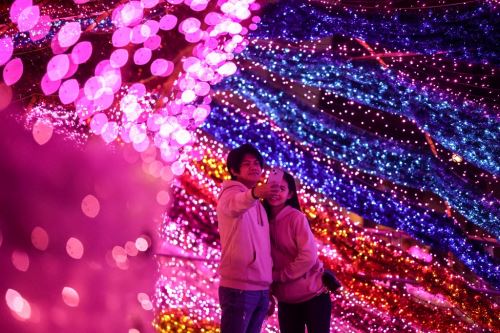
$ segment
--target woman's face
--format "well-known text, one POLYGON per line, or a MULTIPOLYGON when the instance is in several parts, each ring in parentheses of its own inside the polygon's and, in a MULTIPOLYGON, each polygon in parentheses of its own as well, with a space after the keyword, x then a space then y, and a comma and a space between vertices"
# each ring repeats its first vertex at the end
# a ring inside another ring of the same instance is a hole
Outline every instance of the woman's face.
POLYGON ((288 185, 285 179, 282 179, 281 183, 280 184, 280 191, 269 199, 268 200, 269 205, 275 207, 284 205, 287 200, 291 198, 293 194, 289 191, 288 185))

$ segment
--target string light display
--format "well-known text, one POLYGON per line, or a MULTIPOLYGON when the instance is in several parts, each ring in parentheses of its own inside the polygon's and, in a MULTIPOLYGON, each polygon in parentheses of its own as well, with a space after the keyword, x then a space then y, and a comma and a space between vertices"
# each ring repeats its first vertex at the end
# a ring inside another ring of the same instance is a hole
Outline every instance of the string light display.
MULTIPOLYGON (((359 328, 370 331, 378 331, 385 327, 386 331, 410 331, 440 329, 446 328, 458 332, 492 328, 495 324, 493 317, 496 305, 492 298, 482 295, 457 272, 433 259, 431 264, 413 257, 401 248, 387 243, 383 237, 368 234, 364 229, 354 224, 342 214, 337 205, 318 194, 306 189, 301 192, 303 208, 310 218, 317 238, 325 243, 321 246, 322 258, 326 264, 335 270, 345 284, 343 293, 336 296, 333 314, 335 326, 359 328), (452 326, 443 318, 448 318, 457 324, 452 326), (328 243, 336 246, 333 252, 328 243), (471 324, 469 318, 474 318, 475 324, 471 324), (392 316, 382 315, 389 311, 392 316)), ((224 170, 221 151, 217 152, 218 143, 202 135, 200 139, 205 155, 182 177, 174 195, 179 206, 173 209, 167 219, 170 231, 164 234, 177 240, 177 255, 171 250, 171 260, 184 261, 178 268, 188 264, 194 267, 205 266, 202 274, 206 277, 204 281, 217 277, 215 264, 219 258, 212 256, 187 256, 204 243, 205 251, 218 253, 217 237, 214 207, 219 189, 218 184, 228 174, 224 170), (172 218, 180 222, 172 224, 172 218), (182 249, 189 249, 185 254, 182 249)), ((190 318, 199 318, 197 327, 201 327, 201 318, 217 317, 218 308, 205 306, 199 307, 183 306, 193 312, 190 318), (207 315, 208 308, 215 312, 214 316, 207 315)), ((160 297, 168 306, 172 302, 182 304, 191 300, 191 288, 184 286, 175 299, 168 290, 160 297)), ((206 294, 203 300, 208 298, 216 291, 198 287, 203 281, 193 282, 197 291, 206 294)))
MULTIPOLYGON (((17 0, 8 6, 0 5, 7 22, 0 24, 0 111, 12 102, 22 104, 25 112, 15 116, 29 129, 38 145, 45 145, 56 131, 82 146, 96 135, 117 149, 124 149, 125 160, 142 162, 142 170, 154 181, 166 181, 172 189, 157 192, 156 202, 167 208, 162 218, 157 245, 145 234, 112 249, 106 259, 113 268, 125 270, 139 252, 149 255, 154 247, 159 275, 152 298, 141 291, 134 306, 155 311, 152 328, 158 332, 219 332, 220 311, 218 297, 220 246, 215 209, 222 181, 230 177, 223 163, 230 149, 251 141, 262 153, 268 165, 279 166, 291 172, 300 184, 300 201, 318 243, 321 261, 335 272, 344 287, 333 296, 331 332, 496 332, 500 328, 498 296, 500 285, 498 250, 500 205, 497 178, 500 171, 498 73, 498 4, 493 1, 415 0, 391 1, 345 0, 296 0, 261 2, 250 0, 182 0, 98 1, 78 0, 54 3, 17 0)), ((6 291, 5 300, 15 320, 31 320, 29 294, 17 287, 6 291)), ((89 219, 106 213, 106 207, 95 195, 86 195, 80 209, 89 219)), ((72 287, 64 287, 61 298, 69 306, 76 306, 86 295, 72 287)), ((66 242, 66 250, 72 261, 82 259, 84 244, 74 237, 66 242)), ((15 250, 10 258, 16 270, 26 272, 31 264, 26 252, 15 250)), ((265 332, 280 332, 276 313, 264 321, 265 332)), ((42 248, 47 232, 38 230, 33 245, 42 248)), ((129 328, 129 333, 148 332, 148 328, 129 328)), ((0 229, 0 247, 4 235, 0 229)))
POLYGON ((233 92, 237 93, 253 102, 275 122, 278 126, 286 128, 291 135, 300 140, 308 140, 313 137, 312 145, 322 150, 324 154, 367 172, 378 175, 402 185, 419 188, 436 193, 446 200, 458 211, 476 224, 486 229, 497 237, 500 230, 496 227, 499 222, 500 211, 498 202, 483 200, 482 195, 477 189, 465 182, 454 174, 445 170, 438 164, 430 153, 409 145, 396 144, 390 140, 385 140, 376 135, 360 130, 355 127, 340 123, 336 119, 294 101, 281 91, 267 87, 261 82, 247 78, 231 78, 224 88, 233 87, 233 92), (307 117, 302 116, 307 113, 307 117))

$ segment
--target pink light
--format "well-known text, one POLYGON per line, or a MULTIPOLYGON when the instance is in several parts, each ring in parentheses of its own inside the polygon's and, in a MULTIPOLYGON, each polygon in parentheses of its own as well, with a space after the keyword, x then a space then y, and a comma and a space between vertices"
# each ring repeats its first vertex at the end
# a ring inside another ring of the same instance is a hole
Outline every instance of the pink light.
POLYGON ((138 143, 135 143, 134 141, 133 145, 134 149, 138 152, 142 152, 146 151, 149 147, 150 145, 150 141, 147 136, 146 136, 144 140, 138 143))
POLYGON ((42 77, 41 84, 41 86, 42 90, 45 95, 49 95, 57 91, 58 90, 62 80, 59 80, 51 81, 47 73, 42 77))
POLYGON ((194 11, 201 11, 205 10, 208 4, 208 1, 204 0, 190 0, 188 1, 190 8, 194 11))
POLYGON ((152 54, 152 51, 148 48, 143 47, 135 51, 134 56, 134 63, 138 65, 143 65, 149 62, 151 58, 152 54))
POLYGON ((136 25, 132 30, 131 35, 131 39, 132 43, 136 44, 140 44, 147 40, 147 39, 151 34, 151 29, 146 25, 136 25))
POLYGON ((159 202, 157 203, 163 206, 168 204, 170 200, 170 196, 168 192, 166 191, 163 190, 159 191, 156 197, 156 201, 159 202))
POLYGON ((104 92, 105 91, 104 86, 104 80, 99 76, 94 76, 87 80, 84 86, 84 89, 85 95, 88 99, 89 100, 94 100, 100 97, 104 92))
POLYGON ((62 294, 62 298, 65 304, 71 307, 77 307, 79 304, 80 300, 78 292, 74 289, 70 287, 64 287, 61 293, 62 294))
POLYGON ((0 66, 6 63, 11 58, 14 49, 12 40, 10 37, 6 36, 2 38, 0 38, 0 66))
POLYGON ((143 8, 152 8, 156 6, 158 4, 159 0, 141 0, 141 4, 145 7, 143 8))
POLYGON ((154 50, 158 49, 161 45, 161 41, 162 41, 161 37, 157 35, 154 35, 150 37, 144 42, 144 46, 152 50, 154 50))
POLYGON ((93 48, 91 43, 87 41, 84 41, 79 43, 75 45, 71 53, 71 60, 76 64, 81 64, 86 62, 91 56, 93 48))
POLYGON ((170 167, 174 175, 179 176, 183 174, 185 169, 185 164, 179 161, 175 161, 170 167))
POLYGON ((106 88, 105 87, 104 92, 101 96, 94 100, 94 103, 95 111, 103 111, 109 108, 114 102, 114 95, 110 89, 111 88, 106 88))
POLYGON ((110 63, 113 68, 119 68, 123 66, 127 63, 129 55, 127 50, 125 49, 118 49, 114 51, 113 52, 110 57, 110 63))
POLYGON ((185 72, 191 73, 199 71, 201 67, 201 63, 199 59, 195 57, 187 57, 183 62, 183 68, 185 72))
POLYGON ((196 94, 191 90, 187 90, 183 92, 181 96, 181 99, 185 104, 193 102, 196 98, 196 94))
POLYGON ((120 246, 114 246, 111 253, 113 258, 117 264, 122 264, 126 263, 127 259, 127 254, 124 248, 120 246))
POLYGON ((175 4, 179 4, 183 2, 185 0, 167 0, 168 3, 175 4))
POLYGON ((209 112, 205 108, 199 107, 195 109, 195 110, 193 113, 193 119, 198 122, 201 122, 205 120, 209 112))
POLYGON ((209 65, 216 66, 225 61, 226 59, 226 54, 220 51, 212 51, 214 52, 210 52, 206 57, 206 61, 209 65))
POLYGON ((177 22, 178 20, 176 16, 169 14, 167 14, 161 18, 159 24, 159 28, 166 31, 171 30, 177 25, 177 22))
POLYGON ((6 108, 10 103, 12 99, 12 89, 7 85, 2 82, 0 82, 0 111, 6 108))
POLYGON ((22 251, 14 251, 11 258, 13 266, 20 271, 25 272, 28 270, 30 263, 29 257, 28 257, 27 253, 26 253, 22 251))
POLYGON ((86 119, 94 113, 95 113, 95 108, 93 105, 92 101, 91 101, 87 98, 85 94, 84 89, 80 89, 79 96, 75 102, 75 109, 76 113, 81 120, 85 120, 86 119))
POLYGON ((242 25, 236 22, 231 22, 227 27, 227 31, 231 34, 235 35, 240 33, 242 30, 242 25))
POLYGON ((138 252, 137 248, 136 247, 134 242, 128 241, 127 241, 124 248, 125 248, 126 254, 129 256, 137 256, 138 252))
POLYGON ((140 237, 136 239, 135 243, 136 247, 139 251, 144 252, 148 249, 150 245, 148 239, 149 241, 149 238, 145 236, 140 236, 140 237))
POLYGON ((221 22, 223 18, 224 17, 220 14, 215 12, 211 12, 207 14, 204 19, 204 22, 209 25, 214 26, 221 22))
POLYGON ((35 27, 39 20, 40 16, 40 11, 38 6, 32 6, 25 8, 21 13, 18 18, 18 29, 20 32, 24 32, 28 31, 34 27, 35 27))
POLYGON ((48 234, 43 228, 39 227, 35 227, 32 232, 31 235, 31 240, 34 247, 41 251, 45 251, 47 249, 49 242, 49 238, 48 234))
POLYGON ((213 80, 215 76, 215 72, 210 68, 203 68, 196 74, 198 74, 198 78, 203 81, 208 81, 206 82, 213 80))
POLYGON ((59 31, 57 35, 57 38, 61 47, 69 47, 73 45, 79 40, 81 33, 81 27, 79 22, 69 22, 64 25, 59 31))
POLYGON ((15 318, 22 320, 28 320, 31 316, 31 309, 30 305, 27 300, 26 300, 15 290, 11 289, 7 289, 5 296, 6 302, 11 311, 15 313, 18 317, 15 318))
POLYGON ((196 84, 195 87, 194 92, 195 90, 196 95, 201 96, 206 96, 210 91, 210 86, 208 83, 204 82, 200 82, 196 84))
POLYGON ((98 113, 93 116, 91 121, 90 123, 90 127, 93 132, 98 135, 102 134, 104 127, 108 122, 108 117, 103 113, 98 113))
POLYGON ((167 60, 163 59, 160 58, 153 61, 151 65, 151 73, 156 76, 160 76, 165 77, 169 75, 173 72, 174 67, 173 63, 167 60))
POLYGON ((160 129, 160 125, 163 123, 164 119, 160 114, 152 114, 151 116, 150 114, 147 120, 147 126, 149 130, 157 132, 160 129))
MULTIPOLYGON (((140 105, 137 101, 137 97, 132 94, 130 94, 126 96, 120 101, 120 106, 126 120, 130 122, 137 120, 143 111, 141 106, 140 105)), ((132 129, 135 127, 132 127, 130 131, 130 138, 134 141, 132 137, 132 129)))
POLYGON ((37 41, 43 39, 50 32, 51 26, 51 20, 50 16, 46 15, 42 15, 39 19, 37 23, 30 31, 30 37, 32 41, 37 41))
POLYGON ((3 79, 5 84, 10 86, 11 85, 15 84, 21 77, 23 73, 23 64, 20 58, 13 58, 15 59, 10 60, 5 66, 3 70, 3 79))
POLYGON ((123 47, 129 44, 130 42, 132 30, 130 28, 126 27, 121 27, 114 32, 112 36, 112 42, 113 46, 118 47, 123 47))
POLYGON ((105 86, 107 91, 111 90, 115 94, 120 88, 122 83, 121 78, 121 74, 120 70, 112 67, 110 61, 107 60, 103 62, 107 63, 102 68, 100 72, 96 69, 96 73, 100 73, 100 76, 103 80, 104 88, 105 86))
POLYGON ((236 72, 237 68, 237 66, 232 62, 226 62, 225 64, 218 68, 217 72, 222 75, 224 76, 228 76, 233 74, 236 72))
POLYGON ((75 101, 78 96, 79 92, 79 85, 77 80, 75 79, 71 79, 62 83, 62 84, 59 90, 59 97, 62 103, 66 105, 71 103, 75 101))
POLYGON ((186 76, 179 80, 179 88, 182 90, 190 90, 194 89, 196 82, 192 77, 186 76))
POLYGON ((32 6, 32 1, 30 0, 17 0, 15 1, 14 1, 10 8, 10 13, 9 11, 11 21, 15 23, 17 23, 20 15, 25 9, 32 6))
POLYGON ((69 238, 66 244, 66 251, 69 256, 74 259, 81 259, 84 253, 84 247, 80 240, 76 239, 78 238, 70 237, 72 238, 69 238))
POLYGON ((173 137, 176 142, 177 142, 182 146, 186 144, 191 140, 191 136, 190 132, 184 129, 180 129, 173 133, 173 137))
POLYGON ((140 22, 143 16, 143 9, 139 1, 131 1, 123 5, 118 6, 113 12, 112 17, 112 22, 118 27, 129 26, 133 26, 140 22))
POLYGON ((175 161, 178 158, 179 154, 177 149, 170 147, 162 147, 161 152, 161 156, 164 161, 168 163, 175 161))
POLYGON ((94 218, 99 214, 100 208, 99 200, 94 196, 90 194, 83 198, 81 205, 81 209, 84 214, 85 215, 90 218, 94 218))
POLYGON ((136 96, 137 98, 140 97, 144 96, 146 93, 146 88, 144 84, 140 83, 134 83, 133 85, 129 87, 129 94, 132 94, 136 96))
POLYGON ((159 22, 155 20, 149 20, 145 22, 144 25, 150 28, 150 36, 153 35, 157 34, 159 30, 159 22))
POLYGON ((119 131, 119 127, 117 123, 115 122, 108 122, 104 127, 101 135, 103 139, 106 143, 109 143, 113 141, 117 138, 119 131))
POLYGON ((179 32, 183 33, 184 34, 190 34, 195 32, 199 30, 200 28, 201 23, 198 19, 194 18, 187 18, 180 23, 179 28, 179 32))
POLYGON ((47 73, 50 80, 55 81, 62 79, 68 71, 70 66, 70 61, 68 55, 64 54, 60 54, 55 56, 51 59, 47 65, 47 73))
POLYGON ((65 52, 68 48, 66 47, 62 47, 59 43, 58 39, 57 38, 53 38, 51 41, 51 48, 53 53, 56 54, 60 54, 65 52))
POLYGON ((77 71, 78 69, 78 64, 72 63, 74 62, 70 59, 68 72, 64 75, 63 79, 69 78, 73 76, 77 71))
POLYGON ((140 125, 132 125, 132 127, 130 129, 129 138, 130 136, 132 142, 137 144, 145 140, 147 136, 146 130, 145 130, 144 126, 140 125))
POLYGON ((43 119, 38 119, 35 123, 32 130, 32 134, 34 139, 39 145, 43 145, 48 142, 51 138, 53 133, 53 128, 52 124, 48 121, 43 119))
POLYGON ((203 37, 203 32, 199 30, 192 33, 187 33, 185 36, 186 41, 187 41, 190 43, 196 43, 200 41, 203 37))

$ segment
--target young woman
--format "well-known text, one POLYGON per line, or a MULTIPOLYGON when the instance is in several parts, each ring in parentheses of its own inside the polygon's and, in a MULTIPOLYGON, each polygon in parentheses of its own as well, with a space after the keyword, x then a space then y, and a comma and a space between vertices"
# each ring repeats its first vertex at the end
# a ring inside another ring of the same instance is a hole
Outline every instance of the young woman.
POLYGON ((285 172, 280 185, 280 192, 265 200, 264 204, 269 218, 271 242, 271 252, 273 263, 273 279, 272 292, 278 301, 278 316, 281 333, 304 333, 307 326, 307 333, 325 333, 330 331, 331 300, 329 294, 325 288, 322 281, 323 266, 317 255, 317 247, 307 219, 300 209, 294 177, 285 172))

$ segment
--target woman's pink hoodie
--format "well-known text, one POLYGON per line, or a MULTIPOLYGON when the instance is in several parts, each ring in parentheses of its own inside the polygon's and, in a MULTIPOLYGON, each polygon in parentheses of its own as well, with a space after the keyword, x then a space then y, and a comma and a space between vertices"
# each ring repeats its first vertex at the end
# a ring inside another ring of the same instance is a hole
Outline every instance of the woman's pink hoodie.
POLYGON ((221 260, 219 269, 221 276, 220 286, 244 290, 264 290, 269 289, 272 281, 272 264, 270 244, 269 225, 265 210, 260 201, 253 198, 251 194, 251 190, 241 183, 236 181, 224 181, 217 207, 217 214, 222 250, 221 260))
POLYGON ((298 210, 289 206, 285 206, 278 214, 275 218, 270 221, 271 245, 271 252, 274 265, 273 270, 273 293, 280 302, 289 303, 298 303, 306 301, 326 291, 323 285, 322 280, 323 265, 317 255, 317 246, 308 222, 304 214, 298 210))

